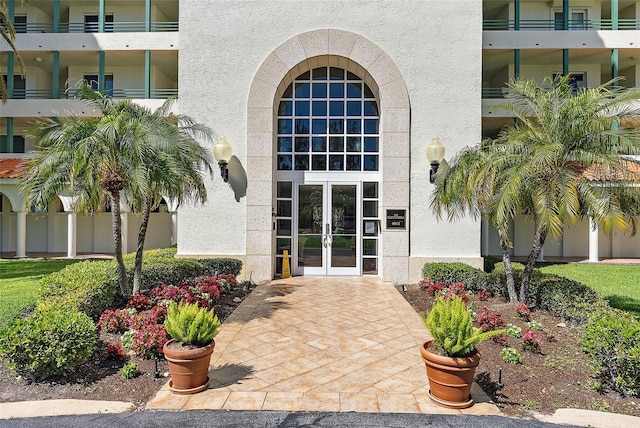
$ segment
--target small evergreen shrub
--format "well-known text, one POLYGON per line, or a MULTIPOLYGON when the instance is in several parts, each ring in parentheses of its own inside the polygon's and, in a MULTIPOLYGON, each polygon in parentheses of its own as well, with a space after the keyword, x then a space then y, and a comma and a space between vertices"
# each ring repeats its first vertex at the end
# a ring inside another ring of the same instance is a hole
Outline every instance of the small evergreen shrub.
POLYGON ((513 348, 507 347, 502 349, 501 354, 502 359, 507 363, 514 364, 521 364, 522 362, 522 357, 519 352, 515 349, 513 348))
POLYGON ((528 306, 524 303, 519 303, 515 304, 514 308, 518 316, 522 319, 526 321, 530 321, 530 310, 528 306))
POLYGON ((114 360, 119 361, 123 361, 126 357, 126 353, 125 351, 119 343, 115 343, 113 344, 109 344, 107 348, 107 357, 114 360))
POLYGON ((433 282, 443 282, 448 286, 454 283, 464 283, 469 291, 475 292, 486 288, 486 275, 482 270, 474 268, 466 264, 458 262, 450 263, 427 263, 423 266, 422 273, 422 277, 433 282))
MULTIPOLYGON (((494 295, 501 296, 507 298, 508 296, 505 267, 503 262, 499 262, 494 265, 494 267, 490 273, 486 274, 487 286, 489 290, 491 290, 494 295)), ((518 289, 521 282, 522 275, 525 266, 521 263, 513 262, 511 263, 516 289, 518 289)))
POLYGON ((139 358, 149 359, 163 356, 163 346, 168 340, 167 334, 164 325, 158 324, 147 324, 134 331, 131 340, 130 348, 139 358))
POLYGON ((36 310, 34 314, 27 318, 16 318, 7 329, 0 334, 0 358, 5 359, 9 367, 18 374, 33 380, 45 379, 51 377, 64 374, 73 370, 87 360, 96 348, 97 339, 95 326, 92 320, 85 314, 70 307, 56 307, 36 310))
POLYGON ((128 311, 117 309, 113 310, 107 309, 102 314, 97 324, 97 327, 109 333, 122 333, 128 330, 131 320, 131 316, 128 311))
POLYGON ((173 338, 187 344, 191 344, 195 346, 204 346, 211 342, 218 332, 221 323, 212 310, 208 310, 204 308, 199 308, 197 304, 191 304, 185 303, 177 304, 172 301, 169 305, 165 325, 167 333, 173 338))
POLYGON ((508 324, 507 326, 506 333, 509 337, 517 338, 521 337, 522 333, 522 329, 519 327, 512 324, 508 324))
POLYGON ((588 321, 591 313, 598 307, 602 307, 603 301, 594 290, 579 282, 567 278, 552 274, 539 274, 531 284, 531 294, 535 299, 537 306, 565 319, 579 325, 583 324, 588 321))
POLYGON ((631 315, 623 311, 611 308, 596 310, 591 316, 590 320, 584 327, 581 339, 582 348, 594 359, 594 368, 603 386, 610 388, 624 395, 640 397, 640 321, 631 315))
POLYGON ((141 373, 138 367, 138 361, 131 361, 122 367, 118 372, 121 377, 125 379, 132 379, 137 377, 141 375, 141 373))
MULTIPOLYGON (((185 258, 153 258, 145 261, 142 268, 141 289, 141 293, 164 284, 178 284, 187 279, 194 278, 203 274, 204 267, 198 260, 185 258)), ((131 268, 129 273, 131 282, 133 279, 133 272, 131 268)))
POLYGON ((536 331, 543 331, 543 327, 542 324, 536 321, 530 321, 526 323, 529 329, 536 331))
POLYGON ((104 310, 112 306, 117 287, 117 280, 114 260, 105 261, 89 261, 74 263, 57 272, 44 277, 39 286, 39 305, 46 306, 71 306, 97 320, 104 310))
POLYGON ((542 353, 541 346, 542 340, 537 332, 528 328, 522 336, 522 346, 524 350, 536 353, 542 353))
POLYGON ((434 296, 439 293, 446 288, 446 284, 443 282, 434 282, 429 279, 422 279, 419 284, 421 290, 426 291, 429 295, 434 296))
POLYGON ((503 333, 503 331, 496 331, 484 332, 479 328, 473 328, 471 315, 464 302, 460 297, 455 296, 446 300, 438 296, 432 310, 427 314, 421 314, 424 324, 433 336, 436 347, 450 357, 465 357, 471 355, 479 343, 496 335, 503 333))
POLYGON ((487 301, 491 296, 491 295, 490 291, 486 290, 480 290, 477 294, 476 296, 479 301, 487 301))
POLYGON ((135 330, 127 330, 121 337, 121 344, 124 349, 129 350, 131 349, 132 339, 133 341, 133 336, 135 332, 135 330))
POLYGON ((479 312, 477 317, 477 321, 483 331, 493 331, 497 329, 506 325, 506 323, 499 312, 495 311, 488 310, 487 308, 482 308, 479 312))
POLYGON ((199 259, 199 261, 204 267, 202 275, 218 277, 224 274, 229 274, 237 277, 242 272, 242 261, 237 259, 229 258, 214 258, 212 259, 199 259))

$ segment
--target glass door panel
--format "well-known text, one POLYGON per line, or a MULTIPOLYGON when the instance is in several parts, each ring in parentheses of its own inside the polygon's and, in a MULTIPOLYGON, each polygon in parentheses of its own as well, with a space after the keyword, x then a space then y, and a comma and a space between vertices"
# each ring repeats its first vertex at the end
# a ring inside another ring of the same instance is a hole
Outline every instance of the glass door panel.
POLYGON ((339 185, 333 184, 331 188, 331 239, 329 240, 331 247, 330 268, 356 268, 358 259, 357 254, 357 226, 358 222, 357 217, 357 186, 352 184, 348 185, 339 185))
POLYGON ((302 269, 303 273, 310 274, 323 274, 326 270, 324 247, 326 244, 326 238, 323 233, 325 224, 324 219, 324 184, 304 184, 298 186, 297 239, 297 266, 302 269))

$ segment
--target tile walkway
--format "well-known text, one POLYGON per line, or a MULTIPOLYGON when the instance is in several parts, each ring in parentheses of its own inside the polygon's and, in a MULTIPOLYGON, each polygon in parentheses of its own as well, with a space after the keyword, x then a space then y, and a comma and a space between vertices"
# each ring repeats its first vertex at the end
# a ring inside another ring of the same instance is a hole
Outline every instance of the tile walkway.
POLYGON ((369 412, 500 414, 498 409, 476 384, 472 390, 475 406, 461 411, 439 407, 430 400, 424 364, 419 353, 419 345, 428 339, 428 334, 417 314, 392 285, 372 278, 295 277, 258 286, 224 323, 218 335, 209 373, 210 381, 209 389, 191 396, 175 395, 165 385, 147 405, 147 409, 204 409, 369 412))

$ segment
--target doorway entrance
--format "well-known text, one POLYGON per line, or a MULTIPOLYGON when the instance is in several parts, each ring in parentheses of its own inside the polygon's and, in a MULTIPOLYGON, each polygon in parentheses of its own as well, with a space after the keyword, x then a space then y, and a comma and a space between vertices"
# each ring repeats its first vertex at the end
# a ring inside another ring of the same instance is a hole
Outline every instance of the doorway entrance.
POLYGON ((297 212, 295 230, 294 275, 360 275, 360 254, 359 205, 360 183, 326 183, 297 183, 297 212))

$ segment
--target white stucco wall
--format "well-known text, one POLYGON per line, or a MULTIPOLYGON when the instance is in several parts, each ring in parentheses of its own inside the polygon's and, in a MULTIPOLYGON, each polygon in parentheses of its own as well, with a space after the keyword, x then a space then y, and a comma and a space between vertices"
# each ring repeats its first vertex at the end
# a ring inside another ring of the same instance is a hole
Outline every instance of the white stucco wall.
MULTIPOLYGON (((398 280, 417 280, 415 273, 429 257, 451 257, 480 260, 480 222, 464 220, 452 225, 445 222, 438 223, 427 207, 433 187, 428 181, 428 164, 423 151, 434 135, 440 136, 450 158, 464 146, 477 143, 481 134, 480 95, 481 63, 481 25, 482 3, 474 0, 390 1, 271 1, 230 2, 203 0, 180 7, 180 37, 179 80, 181 111, 210 126, 217 134, 226 136, 243 168, 247 170, 247 122, 256 119, 246 112, 249 91, 257 71, 268 56, 291 37, 314 30, 331 29, 346 30, 364 38, 380 48, 395 64, 408 91, 411 108, 410 139, 411 160, 409 164, 411 183, 398 191, 410 191, 409 226, 411 231, 410 242, 397 242, 409 248, 402 268, 398 280)), ((204 207, 180 206, 177 252, 182 255, 245 255, 248 220, 245 197, 236 202, 233 190, 223 183, 216 172, 214 179, 207 184, 209 200, 204 207)), ((274 99, 266 99, 264 106, 271 106, 274 99)), ((285 75, 290 69, 283 68, 280 74, 285 75)), ((251 222, 271 219, 251 218, 251 222)))

